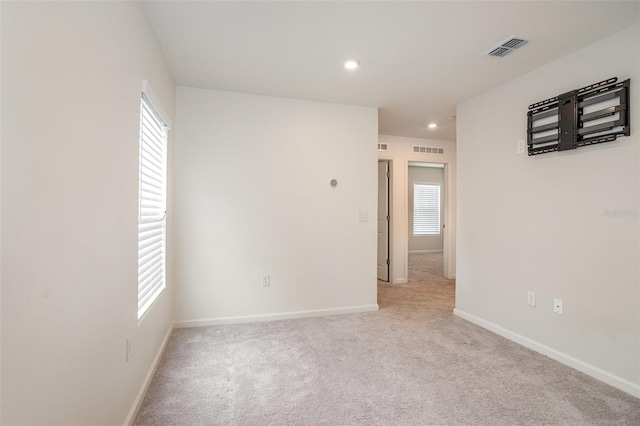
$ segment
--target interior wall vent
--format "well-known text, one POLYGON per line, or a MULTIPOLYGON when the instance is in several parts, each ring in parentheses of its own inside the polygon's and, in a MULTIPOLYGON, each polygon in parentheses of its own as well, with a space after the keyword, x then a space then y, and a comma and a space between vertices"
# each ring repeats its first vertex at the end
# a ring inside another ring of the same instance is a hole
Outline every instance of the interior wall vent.
POLYGON ((379 142, 378 147, 378 151, 387 151, 388 149, 388 145, 386 144, 380 144, 379 142))
POLYGON ((488 56, 499 57, 503 57, 517 49, 529 43, 529 40, 518 36, 513 35, 506 40, 496 46, 495 46, 485 53, 484 55, 488 56))
POLYGON ((442 148, 431 147, 421 146, 413 146, 413 153, 430 154, 443 155, 444 153, 444 149, 442 148))

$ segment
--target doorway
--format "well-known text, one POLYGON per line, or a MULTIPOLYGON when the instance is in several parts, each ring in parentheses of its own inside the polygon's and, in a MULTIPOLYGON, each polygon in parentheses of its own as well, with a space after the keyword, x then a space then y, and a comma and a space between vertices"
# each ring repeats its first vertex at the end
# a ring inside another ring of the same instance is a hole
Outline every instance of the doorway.
POLYGON ((446 176, 444 163, 437 163, 413 161, 407 161, 407 226, 408 278, 411 279, 412 274, 428 275, 434 278, 442 278, 446 276, 445 259, 446 205, 446 176))

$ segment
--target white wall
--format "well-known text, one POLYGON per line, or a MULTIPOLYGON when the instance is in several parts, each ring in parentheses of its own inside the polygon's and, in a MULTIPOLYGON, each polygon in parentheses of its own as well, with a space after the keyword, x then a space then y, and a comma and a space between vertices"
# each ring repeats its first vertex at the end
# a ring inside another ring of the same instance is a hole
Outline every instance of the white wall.
POLYGON ((606 210, 628 210, 636 213, 639 206, 640 78, 640 26, 636 25, 496 88, 458 105, 458 257, 456 312, 636 395, 640 396, 640 329, 639 216, 614 218, 605 216, 606 210), (624 79, 631 78, 631 136, 611 143, 530 157, 516 153, 516 140, 526 139, 526 114, 528 105, 614 76, 624 79), (553 314, 553 297, 564 299, 564 315, 553 314), (527 290, 537 292, 537 308, 527 306, 527 290))
POLYGON ((179 325, 199 325, 223 322, 291 316, 293 312, 313 314, 321 310, 377 310, 376 279, 377 109, 369 108, 179 87, 177 91, 177 141, 175 155, 176 231, 175 248, 175 319, 179 325), (267 273, 271 274, 271 287, 261 287, 260 276, 267 273), (359 211, 368 212, 369 222, 358 222, 359 211), (339 182, 335 188, 329 184, 334 177, 339 182))
POLYGON ((388 151, 378 151, 378 159, 391 160, 391 207, 390 282, 395 283, 406 283, 408 278, 408 174, 408 165, 410 161, 441 163, 445 164, 445 180, 446 192, 443 202, 447 205, 444 224, 446 224, 443 247, 446 252, 444 270, 447 277, 454 278, 456 273, 456 249, 455 245, 456 221, 456 142, 385 135, 379 135, 379 143, 388 144, 388 151), (413 145, 444 148, 444 155, 426 154, 417 154, 413 152, 413 145))
POLYGON ((173 115, 175 88, 142 6, 139 2, 2 2, 2 130, 2 213, 1 217, 2 295, 2 424, 95 424, 122 425, 171 323, 171 283, 139 326, 137 319, 137 202, 140 81, 147 78, 161 99, 164 109, 173 115), (126 337, 134 335, 132 361, 126 362, 126 337))
POLYGON ((409 227, 408 230, 408 252, 431 251, 443 250, 444 236, 444 232, 441 231, 438 235, 414 235, 413 221, 414 217, 414 183, 425 183, 438 184, 440 188, 441 209, 440 210, 440 222, 444 224, 444 211, 442 202, 444 199, 444 168, 434 167, 408 166, 408 201, 407 218, 409 227))

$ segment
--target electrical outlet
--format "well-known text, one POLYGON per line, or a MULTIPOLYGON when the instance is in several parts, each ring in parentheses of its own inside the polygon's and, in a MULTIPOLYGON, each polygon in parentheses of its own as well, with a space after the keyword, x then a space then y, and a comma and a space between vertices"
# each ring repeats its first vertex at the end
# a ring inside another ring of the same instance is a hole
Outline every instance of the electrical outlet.
POLYGON ((270 286, 270 275, 268 274, 263 274, 261 277, 261 283, 263 287, 267 287, 270 286))
POLYGON ((360 211, 358 217, 359 222, 368 222, 368 212, 366 211, 360 211))
POLYGON ((525 145, 525 140, 518 140, 517 143, 517 154, 521 154, 525 153, 526 143, 525 145))
POLYGON ((554 298, 554 312, 558 314, 563 314, 563 301, 562 299, 554 298))
POLYGON ((536 305, 536 293, 529 291, 528 293, 527 302, 529 306, 535 307, 536 305))
POLYGON ((132 351, 133 335, 132 335, 128 337, 126 341, 126 361, 128 361, 131 359, 132 355, 132 351))

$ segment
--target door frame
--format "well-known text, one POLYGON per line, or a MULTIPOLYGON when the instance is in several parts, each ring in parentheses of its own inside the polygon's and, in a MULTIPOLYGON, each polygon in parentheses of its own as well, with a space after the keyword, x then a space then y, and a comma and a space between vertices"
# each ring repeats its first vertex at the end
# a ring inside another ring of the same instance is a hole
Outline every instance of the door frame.
POLYGON ((388 256, 389 260, 388 269, 388 281, 386 282, 393 283, 392 279, 395 266, 393 260, 393 244, 392 244, 394 236, 393 227, 394 220, 393 207, 393 167, 393 159, 388 157, 380 156, 378 158, 378 163, 384 161, 388 163, 389 176, 388 181, 388 192, 387 196, 388 200, 388 210, 389 214, 388 229, 388 256))
POLYGON ((409 206, 409 198, 408 200, 409 186, 408 168, 410 162, 438 164, 444 165, 444 188, 443 192, 444 196, 443 209, 444 207, 443 222, 443 273, 444 277, 450 279, 455 278, 455 271, 451 270, 452 251, 454 246, 452 228, 450 224, 453 223, 452 210, 452 190, 451 186, 452 178, 452 169, 448 161, 427 160, 423 157, 413 156, 404 157, 403 171, 404 187, 403 196, 405 211, 407 214, 405 230, 406 237, 403 245, 406 253, 404 257, 404 276, 408 279, 408 255, 409 249, 408 245, 409 237, 409 226, 408 222, 409 206))

